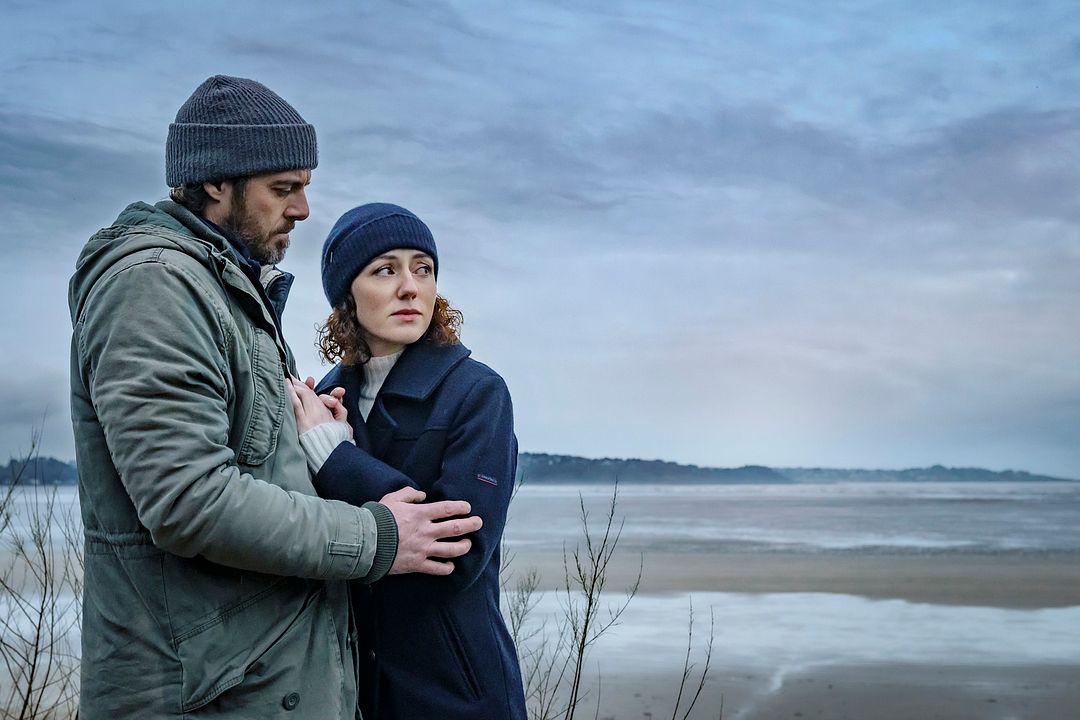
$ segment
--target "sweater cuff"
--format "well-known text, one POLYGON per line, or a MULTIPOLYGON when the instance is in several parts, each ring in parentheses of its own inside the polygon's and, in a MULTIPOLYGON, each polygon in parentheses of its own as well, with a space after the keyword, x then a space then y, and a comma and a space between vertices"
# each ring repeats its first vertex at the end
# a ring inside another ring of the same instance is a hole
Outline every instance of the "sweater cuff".
POLYGON ((299 438, 310 469, 313 474, 317 474, 335 448, 343 442, 353 442, 351 428, 346 422, 334 421, 319 424, 301 434, 299 438))
POLYGON ((370 584, 380 579, 388 573, 396 557, 398 541, 397 525, 392 513, 385 505, 375 502, 367 502, 361 507, 371 512, 375 519, 377 527, 377 542, 375 550, 375 556, 368 574, 360 578, 361 582, 370 584))

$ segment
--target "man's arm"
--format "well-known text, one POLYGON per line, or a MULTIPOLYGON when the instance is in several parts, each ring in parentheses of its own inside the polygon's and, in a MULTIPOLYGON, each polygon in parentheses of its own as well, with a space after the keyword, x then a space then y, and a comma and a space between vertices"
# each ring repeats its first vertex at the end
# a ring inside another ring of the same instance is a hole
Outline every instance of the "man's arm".
POLYGON ((294 379, 289 386, 289 394, 303 445, 310 465, 316 472, 315 486, 320 496, 360 505, 378 497, 393 515, 403 539, 390 573, 422 572, 438 575, 450 574, 455 567, 449 560, 468 553, 472 541, 461 536, 478 531, 482 525, 479 517, 465 518, 471 508, 466 502, 445 501, 420 506, 427 494, 417 489, 414 482, 398 470, 363 451, 347 439, 330 451, 328 443, 315 439, 322 430, 328 437, 337 436, 341 426, 348 428, 347 411, 341 401, 343 390, 337 388, 328 395, 316 396, 312 389, 313 381, 310 377, 306 383, 294 379), (445 538, 461 538, 451 541, 445 538))
MULTIPOLYGON (((116 468, 141 520, 158 547, 183 557, 201 556, 223 565, 276 574, 318 578, 356 578, 368 575, 376 558, 376 523, 371 511, 287 490, 240 471, 229 445, 228 399, 233 392, 226 360, 226 346, 236 340, 228 333, 227 310, 215 297, 210 279, 193 270, 148 259, 101 281, 76 328, 88 386, 116 468)), ((422 535, 432 530, 421 523, 417 532, 422 535)))

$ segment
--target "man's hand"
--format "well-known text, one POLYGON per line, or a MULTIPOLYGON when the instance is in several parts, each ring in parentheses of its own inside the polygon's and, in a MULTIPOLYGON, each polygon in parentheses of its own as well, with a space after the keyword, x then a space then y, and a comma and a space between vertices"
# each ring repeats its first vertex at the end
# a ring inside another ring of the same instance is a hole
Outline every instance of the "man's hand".
POLYGON ((435 575, 449 575, 454 569, 453 563, 446 560, 466 554, 472 546, 468 538, 443 542, 443 538, 459 537, 479 530, 482 525, 481 518, 474 516, 466 517, 471 509, 469 503, 464 501, 443 501, 427 504, 421 504, 426 494, 412 488, 403 488, 383 496, 380 502, 388 508, 394 516, 398 532, 398 543, 397 554, 388 574, 401 574, 413 572, 435 575))

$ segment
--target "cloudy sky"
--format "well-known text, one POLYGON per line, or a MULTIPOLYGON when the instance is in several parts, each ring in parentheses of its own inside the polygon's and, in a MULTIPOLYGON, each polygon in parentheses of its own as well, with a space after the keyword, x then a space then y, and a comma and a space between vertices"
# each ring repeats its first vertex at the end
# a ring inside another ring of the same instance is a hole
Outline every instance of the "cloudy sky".
POLYGON ((163 144, 176 109, 201 81, 215 72, 257 78, 289 100, 319 130, 320 160, 309 195, 313 216, 297 228, 285 267, 298 276, 284 323, 305 372, 320 376, 312 329, 326 310, 318 279, 318 248, 337 215, 363 201, 392 201, 412 209, 431 225, 440 247, 440 288, 466 315, 464 341, 511 385, 522 450, 600 456, 657 458, 708 465, 911 467, 937 463, 1080 476, 1080 6, 1073 2, 761 2, 573 0, 331 3, 72 3, 3 2, 0 71, 0 315, 5 373, 0 388, 0 455, 26 449, 32 427, 44 418, 44 452, 73 457, 67 398, 69 335, 65 286, 82 243, 130 202, 164 197, 163 144))

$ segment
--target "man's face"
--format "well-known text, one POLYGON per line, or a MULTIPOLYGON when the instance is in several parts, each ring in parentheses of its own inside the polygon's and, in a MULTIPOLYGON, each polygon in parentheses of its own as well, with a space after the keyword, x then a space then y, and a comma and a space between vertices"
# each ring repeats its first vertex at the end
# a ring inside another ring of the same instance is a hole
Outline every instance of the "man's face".
POLYGON ((282 260, 289 245, 289 234, 296 223, 307 218, 310 212, 304 191, 311 178, 311 170, 292 170, 251 176, 242 187, 230 187, 222 208, 223 215, 220 225, 237 235, 246 246, 254 259, 263 264, 276 264, 282 260))

